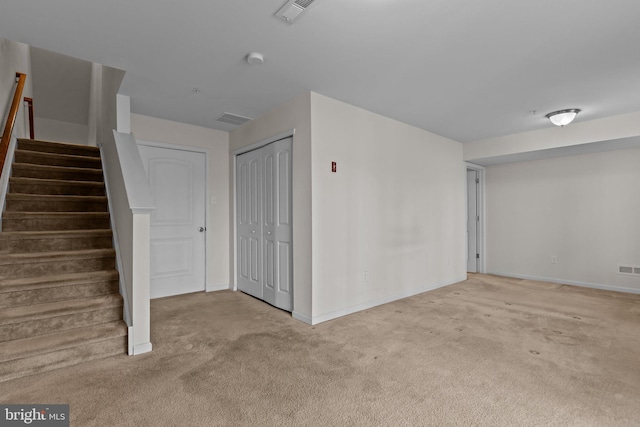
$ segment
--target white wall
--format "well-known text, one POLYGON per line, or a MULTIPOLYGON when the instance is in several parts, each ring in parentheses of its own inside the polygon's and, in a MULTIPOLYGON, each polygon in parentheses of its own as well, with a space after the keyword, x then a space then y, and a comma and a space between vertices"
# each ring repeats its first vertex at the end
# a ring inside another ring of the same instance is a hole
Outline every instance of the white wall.
POLYGON ((493 166, 488 168, 486 185, 488 272, 519 277, 542 278, 561 282, 588 285, 623 290, 640 291, 640 278, 617 274, 618 263, 640 266, 640 222, 637 217, 640 212, 640 198, 637 193, 640 188, 640 148, 493 166), (551 264, 551 256, 557 256, 557 264, 551 264))
POLYGON ((470 142, 464 144, 464 159, 471 162, 480 159, 508 156, 520 153, 524 153, 597 143, 632 137, 640 136, 640 112, 614 116, 582 122, 578 118, 576 122, 564 127, 557 127, 551 124, 545 129, 470 142))
POLYGON ((207 262, 206 266, 207 290, 229 288, 231 281, 229 275, 229 246, 230 242, 229 203, 229 135, 225 132, 131 113, 131 131, 137 139, 180 145, 189 147, 204 148, 208 150, 207 185, 207 262), (211 203, 212 197, 216 199, 215 204, 211 203))
POLYGON ((344 103, 313 93, 311 99, 312 122, 313 220, 313 323, 466 279, 466 248, 465 173, 462 158, 462 144, 344 103), (331 164, 337 161, 337 173, 331 173, 331 164))
POLYGON ((88 141, 89 129, 88 125, 84 125, 76 123, 66 122, 39 117, 34 117, 34 133, 36 138, 42 140, 73 143, 87 145, 88 141))
MULTIPOLYGON (((236 150, 272 137, 295 128, 293 139, 292 181, 293 185, 292 207, 293 213, 293 256, 294 316, 310 323, 312 315, 311 238, 311 192, 311 128, 310 93, 306 93, 237 128, 230 133, 230 154, 236 150)), ((233 189, 235 181, 233 174, 233 163, 235 159, 231 155, 229 183, 230 181, 231 224, 234 224, 233 189)), ((229 252, 234 253, 233 235, 229 252)), ((233 279, 233 261, 230 266, 231 276, 233 279)))
MULTIPOLYGON (((16 85, 15 81, 17 72, 28 74, 23 91, 22 97, 33 97, 30 46, 28 45, 4 39, 0 39, 0 135, 3 132, 7 117, 15 91, 16 85)), ((25 111, 22 99, 21 101, 14 129, 14 136, 19 138, 24 137, 28 137, 28 130, 25 125, 25 111)))
POLYGON ((461 144, 381 116, 314 93, 308 93, 231 132, 230 145, 232 151, 296 128, 293 144, 294 317, 311 323, 320 322, 392 300, 465 279, 465 184, 461 144), (332 160, 338 163, 338 173, 330 173, 332 160))
MULTIPOLYGON (((98 142, 98 125, 99 119, 102 115, 102 82, 103 66, 100 64, 92 62, 91 67, 91 75, 89 93, 88 129, 88 145, 96 146, 98 142)), ((119 107, 116 100, 117 111, 119 107)))

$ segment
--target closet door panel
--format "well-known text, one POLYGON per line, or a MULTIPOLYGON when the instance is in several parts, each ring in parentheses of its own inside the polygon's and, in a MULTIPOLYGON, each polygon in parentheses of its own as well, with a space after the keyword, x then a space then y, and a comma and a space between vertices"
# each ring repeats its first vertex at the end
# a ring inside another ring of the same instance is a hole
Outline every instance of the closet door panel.
POLYGON ((249 294, 259 298, 263 298, 262 283, 262 229, 261 225, 262 211, 262 167, 259 153, 251 152, 237 156, 236 176, 237 222, 237 235, 238 289, 249 294))
POLYGON ((293 275, 292 252, 292 183, 291 179, 292 169, 292 139, 288 138, 274 143, 275 173, 275 190, 276 220, 274 233, 277 244, 276 268, 275 306, 288 311, 293 311, 293 294, 292 279, 293 275))
POLYGON ((262 159, 264 188, 263 221, 264 257, 263 269, 264 275, 264 287, 263 292, 264 300, 272 305, 276 305, 275 291, 277 278, 277 270, 276 233, 277 203, 277 192, 275 168, 276 166, 276 157, 273 143, 262 148, 262 159))

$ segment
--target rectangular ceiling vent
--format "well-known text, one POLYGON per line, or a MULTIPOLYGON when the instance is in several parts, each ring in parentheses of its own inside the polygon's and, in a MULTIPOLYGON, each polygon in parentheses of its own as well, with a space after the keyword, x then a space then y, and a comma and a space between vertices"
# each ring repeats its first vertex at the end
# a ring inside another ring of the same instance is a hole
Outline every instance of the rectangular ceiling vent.
POLYGON ((275 15, 280 18, 292 24, 306 9, 315 0, 289 0, 282 8, 278 10, 275 15))
POLYGON ((246 117, 245 117, 230 113, 224 113, 215 119, 217 121, 231 124, 236 125, 241 125, 253 119, 246 117))

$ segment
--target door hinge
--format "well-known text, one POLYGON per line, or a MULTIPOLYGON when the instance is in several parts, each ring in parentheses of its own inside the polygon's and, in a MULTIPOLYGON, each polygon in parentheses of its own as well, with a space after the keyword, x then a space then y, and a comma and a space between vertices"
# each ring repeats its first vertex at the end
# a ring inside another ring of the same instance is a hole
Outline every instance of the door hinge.
POLYGON ((477 222, 481 219, 480 218, 479 216, 476 216, 476 220, 477 222))
POLYGON ((476 257, 478 260, 480 257, 480 256, 477 252, 476 257))
POLYGON ((480 182, 479 178, 476 178, 475 181, 477 184, 480 182))

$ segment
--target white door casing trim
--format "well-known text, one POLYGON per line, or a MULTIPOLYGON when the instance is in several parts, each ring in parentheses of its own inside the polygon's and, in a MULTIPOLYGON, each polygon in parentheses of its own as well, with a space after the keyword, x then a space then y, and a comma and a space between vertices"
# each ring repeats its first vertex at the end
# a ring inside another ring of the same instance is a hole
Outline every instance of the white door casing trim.
POLYGON ((285 138, 294 137, 295 132, 295 128, 291 129, 276 135, 243 147, 241 147, 232 151, 232 155, 234 156, 234 169, 235 167, 235 157, 242 154, 262 147, 269 144, 285 138))

